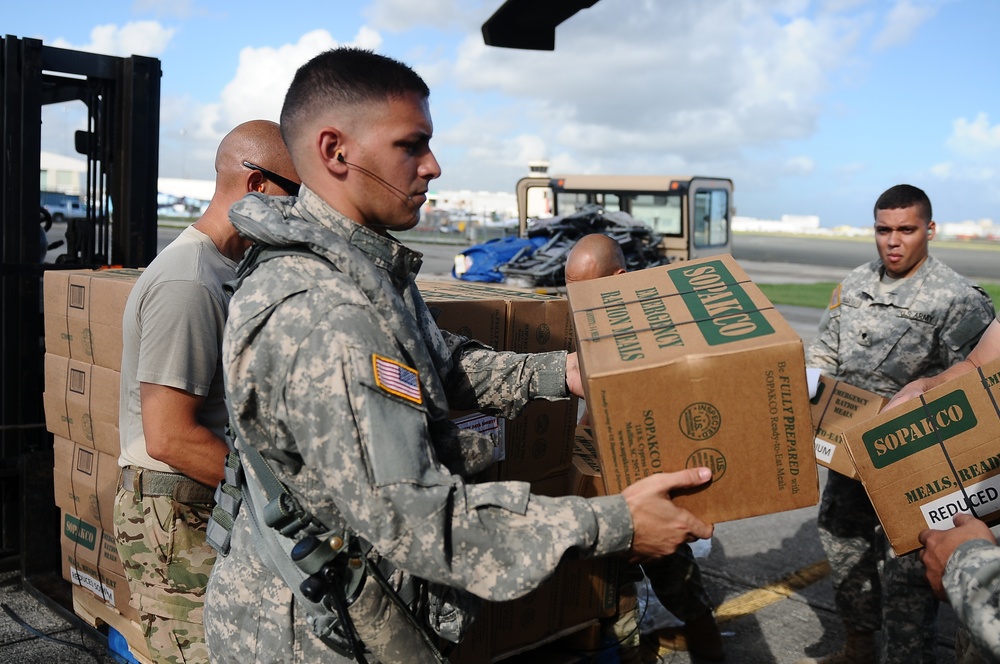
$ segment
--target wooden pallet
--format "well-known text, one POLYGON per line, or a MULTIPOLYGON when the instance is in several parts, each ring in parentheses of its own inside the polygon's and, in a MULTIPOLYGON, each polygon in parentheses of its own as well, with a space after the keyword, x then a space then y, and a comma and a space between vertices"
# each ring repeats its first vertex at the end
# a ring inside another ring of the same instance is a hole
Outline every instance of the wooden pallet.
POLYGON ((72 595, 74 612, 92 627, 99 628, 106 625, 115 629, 126 639, 131 653, 140 664, 154 664, 150 657, 141 626, 127 618, 88 590, 74 585, 72 595))

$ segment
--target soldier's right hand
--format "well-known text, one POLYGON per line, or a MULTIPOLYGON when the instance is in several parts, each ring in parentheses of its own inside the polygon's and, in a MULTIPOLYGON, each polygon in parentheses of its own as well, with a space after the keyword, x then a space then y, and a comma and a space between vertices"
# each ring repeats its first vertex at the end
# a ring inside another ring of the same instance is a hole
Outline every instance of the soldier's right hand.
POLYGON ((631 551, 635 558, 654 558, 671 554, 683 543, 711 537, 715 526, 703 522, 687 510, 678 507, 670 500, 670 492, 680 488, 695 487, 708 482, 713 475, 708 468, 692 468, 672 473, 657 473, 638 481, 624 489, 622 493, 631 512, 633 523, 633 537, 631 551))

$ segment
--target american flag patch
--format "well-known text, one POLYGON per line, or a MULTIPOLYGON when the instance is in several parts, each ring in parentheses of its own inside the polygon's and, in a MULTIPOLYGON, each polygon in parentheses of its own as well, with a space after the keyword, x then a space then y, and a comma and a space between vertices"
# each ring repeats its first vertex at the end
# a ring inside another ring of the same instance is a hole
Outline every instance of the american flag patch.
POLYGON ((838 284, 831 294, 831 299, 828 308, 832 310, 840 306, 841 302, 841 296, 842 284, 838 284))
POLYGON ((417 371, 385 357, 373 354, 373 364, 376 384, 384 390, 390 393, 418 404, 422 403, 422 396, 419 383, 419 376, 417 371))

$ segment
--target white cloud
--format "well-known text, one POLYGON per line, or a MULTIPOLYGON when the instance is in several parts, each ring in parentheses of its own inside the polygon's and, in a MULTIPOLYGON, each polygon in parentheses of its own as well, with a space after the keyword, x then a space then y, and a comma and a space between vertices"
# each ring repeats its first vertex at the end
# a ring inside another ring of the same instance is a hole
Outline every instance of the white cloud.
POLYGON ((950 179, 955 171, 954 164, 951 162, 944 162, 935 165, 930 168, 930 172, 937 177, 941 179, 950 179))
POLYGON ((460 26, 464 28, 472 28, 478 23, 484 22, 500 4, 500 0, 480 0, 475 3, 456 0, 422 0, 418 3, 411 0, 374 0, 363 13, 374 27, 396 32, 427 26, 442 28, 460 26))
POLYGON ((886 16, 886 22, 880 33, 874 38, 873 45, 878 51, 902 44, 908 41, 919 27, 935 14, 936 10, 931 4, 915 3, 911 0, 899 0, 886 16))
POLYGON ((72 44, 64 39, 56 39, 50 44, 57 47, 123 57, 134 55, 153 56, 160 56, 166 49, 175 32, 174 28, 167 28, 155 21, 137 21, 128 23, 120 27, 114 24, 99 25, 93 28, 90 34, 91 41, 87 44, 72 44))
POLYGON ((968 157, 977 157, 991 154, 995 156, 1000 155, 1000 125, 990 125, 988 115, 984 112, 979 112, 971 122, 965 118, 958 118, 953 123, 953 132, 947 140, 947 146, 952 150, 960 155, 968 157))
POLYGON ((326 30, 313 30, 303 35, 297 42, 276 47, 245 47, 240 52, 237 68, 231 80, 224 86, 217 101, 201 104, 189 98, 164 97, 161 104, 161 159, 165 175, 175 177, 214 178, 214 159, 218 144, 226 133, 240 123, 254 119, 267 119, 278 121, 285 94, 297 69, 311 58, 326 50, 342 45, 350 45, 377 50, 382 42, 379 32, 363 25, 350 42, 341 44, 326 30))
POLYGON ((808 136, 815 131, 823 97, 832 74, 853 65, 852 54, 864 25, 835 14, 807 17, 808 2, 757 3, 746 0, 646 2, 639 6, 630 0, 603 0, 558 28, 555 52, 534 52, 487 48, 478 35, 469 37, 460 45, 452 77, 463 88, 504 94, 517 101, 508 111, 531 117, 552 153, 573 152, 579 157, 613 164, 616 154, 628 153, 630 161, 662 172, 668 162, 688 166, 739 156, 746 147, 808 136))
POLYGON ((815 163, 812 158, 804 156, 797 156, 786 159, 784 172, 787 174, 798 175, 802 176, 811 175, 815 170, 815 163))

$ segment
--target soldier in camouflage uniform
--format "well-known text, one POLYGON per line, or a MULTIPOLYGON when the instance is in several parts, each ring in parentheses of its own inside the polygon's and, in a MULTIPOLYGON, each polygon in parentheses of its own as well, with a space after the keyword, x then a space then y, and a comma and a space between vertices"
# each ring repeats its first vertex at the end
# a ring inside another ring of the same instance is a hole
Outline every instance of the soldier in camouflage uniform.
POLYGON ((216 190, 207 211, 151 262, 130 293, 124 313, 120 416, 122 484, 116 496, 114 522, 117 547, 129 584, 132 605, 137 609, 151 656, 158 663, 206 662, 208 658, 202 618, 202 599, 216 555, 204 538, 213 503, 214 486, 221 480, 228 447, 224 437, 228 417, 223 397, 221 342, 228 301, 221 285, 235 276, 236 265, 250 243, 239 237, 227 218, 228 206, 250 191, 287 195, 292 192, 269 179, 274 173, 260 170, 259 163, 297 178, 275 122, 255 120, 236 126, 221 142, 216 155, 216 190))
POLYGON ((961 664, 979 664, 983 662, 1000 662, 1000 548, 994 535, 985 523, 967 514, 960 514, 953 519, 956 527, 948 531, 926 530, 920 534, 920 541, 926 546, 919 555, 926 566, 928 580, 938 596, 952 605, 962 626, 956 641, 956 663, 961 664))
MULTIPOLYGON (((1000 662, 1000 549, 992 532, 982 521, 965 514, 954 517, 955 528, 946 531, 924 530, 918 538, 925 547, 919 554, 926 567, 926 576, 936 595, 953 606, 961 624, 956 642, 956 663, 961 664, 980 664, 984 662, 1000 662)), ((936 376, 916 380, 904 387, 886 406, 886 411, 929 390, 1000 357, 1000 321, 994 319, 969 357, 936 376)))
MULTIPOLYGON (((928 243, 935 231, 930 202, 922 190, 908 185, 897 185, 884 192, 875 205, 875 236, 880 259, 854 269, 835 290, 817 336, 807 349, 807 366, 820 368, 826 375, 889 398, 903 386, 918 377, 937 374, 968 356, 995 315, 990 298, 984 291, 928 254, 928 243)), ((817 661, 825 663, 876 662, 875 631, 882 629, 881 662, 907 664, 935 662, 937 604, 915 555, 894 558, 878 527, 877 517, 861 483, 830 470, 819 510, 820 538, 830 562, 837 609, 847 629, 845 650, 817 661)))
MULTIPOLYGON (((538 497, 521 482, 470 483, 465 480, 490 465, 494 442, 473 432, 458 432, 448 418, 448 409, 489 408, 512 417, 532 398, 559 398, 583 392, 575 355, 562 352, 524 355, 494 351, 468 339, 438 330, 414 283, 421 258, 386 233, 414 227, 430 181, 441 173, 429 146, 432 130, 426 84, 406 65, 364 50, 344 48, 322 53, 298 70, 280 113, 283 136, 305 184, 298 199, 284 200, 249 196, 233 207, 230 218, 243 235, 264 246, 300 248, 300 254, 271 256, 248 275, 232 297, 224 344, 227 394, 239 450, 251 445, 309 512, 330 529, 349 529, 372 544, 369 559, 393 564, 390 585, 414 581, 421 587, 500 600, 521 597, 550 576, 564 556, 593 556, 628 552, 641 559, 672 553, 681 542, 711 535, 712 528, 668 500, 671 488, 700 484, 709 478, 708 468, 648 477, 615 496, 592 499, 538 497)), ((205 622, 211 657, 218 662, 282 661, 287 662, 349 661, 328 647, 310 630, 303 605, 273 569, 252 530, 245 504, 233 525, 231 552, 216 563, 206 595, 205 622)), ((370 574, 348 610, 361 640, 378 661, 428 662, 428 654, 405 645, 403 615, 373 600, 378 587, 370 574)), ((244 465, 252 483, 256 477, 253 467, 244 465)))

